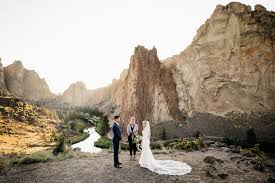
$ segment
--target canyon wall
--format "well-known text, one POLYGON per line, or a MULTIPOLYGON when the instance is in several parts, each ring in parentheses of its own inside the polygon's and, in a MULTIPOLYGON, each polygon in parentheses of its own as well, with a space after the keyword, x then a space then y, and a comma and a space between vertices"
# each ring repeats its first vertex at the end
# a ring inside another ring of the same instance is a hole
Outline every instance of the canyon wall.
POLYGON ((198 29, 197 34, 189 47, 179 54, 164 60, 164 64, 173 71, 174 80, 177 84, 177 91, 179 98, 179 107, 181 111, 186 111, 189 117, 188 124, 184 130, 189 129, 187 133, 196 129, 206 134, 220 136, 228 135, 230 136, 241 137, 245 136, 247 128, 255 128, 257 134, 264 138, 274 138, 274 118, 271 113, 275 113, 275 49, 274 45, 275 37, 275 13, 266 11, 264 7, 260 5, 256 5, 253 12, 249 6, 238 3, 231 3, 226 6, 218 5, 209 19, 198 29))
POLYGON ((1 57, 0 59, 0 90, 6 90, 6 87, 4 77, 4 69, 1 61, 1 57))
MULTIPOLYGON (((130 62, 129 68, 117 82, 101 90, 109 91, 102 97, 105 101, 109 101, 108 105, 117 107, 122 117, 122 124, 124 128, 131 116, 135 116, 140 124, 145 119, 151 121, 153 137, 159 137, 164 127, 170 139, 174 138, 193 135, 197 131, 209 136, 244 138, 248 129, 254 128, 259 139, 273 139, 275 128, 274 114, 275 106, 275 57, 274 43, 275 37, 275 14, 266 10, 263 6, 257 4, 252 12, 250 6, 234 2, 224 6, 218 5, 209 19, 199 29, 191 44, 182 52, 160 62, 158 58, 156 49, 148 50, 141 46, 136 47, 130 62)), ((93 101, 93 97, 89 100, 93 101)))
POLYGON ((87 104, 88 100, 87 100, 89 96, 89 91, 86 87, 85 83, 81 82, 77 82, 72 84, 71 84, 68 89, 64 91, 62 95, 59 97, 59 101, 63 103, 66 103, 78 106, 85 105, 87 104))
POLYGON ((26 100, 35 101, 43 99, 48 98, 54 97, 55 96, 51 93, 47 83, 46 83, 45 79, 41 79, 38 74, 34 71, 25 69, 21 61, 16 61, 12 64, 8 65, 8 66, 3 68, 3 72, 0 71, 4 75, 0 74, 1 79, 2 77, 4 78, 5 88, 16 97, 26 100))

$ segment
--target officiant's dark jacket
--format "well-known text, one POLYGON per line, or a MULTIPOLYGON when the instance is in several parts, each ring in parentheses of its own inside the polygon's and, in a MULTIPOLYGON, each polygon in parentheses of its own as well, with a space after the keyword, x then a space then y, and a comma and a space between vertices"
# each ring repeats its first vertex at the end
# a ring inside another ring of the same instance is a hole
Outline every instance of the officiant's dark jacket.
POLYGON ((112 130, 113 128, 113 143, 118 143, 121 139, 121 130, 119 126, 114 122, 113 125, 112 130))

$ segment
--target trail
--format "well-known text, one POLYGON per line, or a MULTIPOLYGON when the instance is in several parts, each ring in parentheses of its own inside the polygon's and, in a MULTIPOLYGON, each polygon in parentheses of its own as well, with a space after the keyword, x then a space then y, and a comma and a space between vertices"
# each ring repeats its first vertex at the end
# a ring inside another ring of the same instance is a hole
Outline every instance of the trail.
POLYGON ((195 182, 201 183, 208 182, 265 182, 270 174, 266 172, 264 173, 256 171, 252 168, 242 164, 238 164, 231 161, 228 153, 227 153, 217 149, 205 152, 196 151, 192 152, 176 152, 172 154, 155 154, 155 159, 171 159, 185 162, 192 167, 191 173, 181 176, 173 176, 159 175, 151 172, 146 169, 139 167, 138 161, 130 161, 128 153, 124 152, 120 153, 120 160, 123 164, 123 169, 117 169, 113 167, 113 154, 110 152, 104 151, 98 154, 92 154, 87 157, 79 159, 74 158, 56 162, 51 162, 28 165, 14 167, 3 175, 0 175, 0 182, 11 183, 17 182, 18 183, 32 183, 36 182, 43 183, 120 183, 161 183, 176 182, 174 183, 195 182), (235 172, 231 174, 224 180, 216 178, 207 177, 202 167, 204 163, 203 160, 206 155, 212 155, 223 160, 224 161, 224 165, 234 167, 235 172))

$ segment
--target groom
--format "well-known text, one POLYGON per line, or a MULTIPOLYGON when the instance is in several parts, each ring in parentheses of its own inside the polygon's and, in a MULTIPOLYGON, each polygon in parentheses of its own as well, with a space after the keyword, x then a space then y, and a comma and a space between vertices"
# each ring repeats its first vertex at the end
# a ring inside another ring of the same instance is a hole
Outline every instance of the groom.
POLYGON ((119 168, 123 168, 119 165, 123 164, 119 162, 118 157, 119 147, 119 143, 121 140, 121 130, 119 126, 120 118, 120 116, 115 116, 114 118, 114 122, 112 126, 113 136, 113 141, 112 139, 113 143, 114 157, 114 167, 119 168))

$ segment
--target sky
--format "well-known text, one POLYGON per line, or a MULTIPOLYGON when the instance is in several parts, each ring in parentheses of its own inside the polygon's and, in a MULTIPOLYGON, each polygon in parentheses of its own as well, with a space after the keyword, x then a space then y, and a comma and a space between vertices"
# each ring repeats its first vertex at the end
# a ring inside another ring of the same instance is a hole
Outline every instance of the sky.
MULTIPOLYGON (((230 1, 226 0, 194 0, 190 1, 184 0, 0 0, 0 56, 4 66, 12 63, 16 60, 21 60, 26 69, 36 70, 42 78, 45 78, 52 92, 57 93, 61 93, 68 88, 70 84, 77 81, 84 81, 89 89, 93 89, 105 86, 111 83, 113 78, 118 78, 123 69, 128 68, 134 49, 137 45, 142 45, 151 49, 154 45, 158 51, 158 55, 161 60, 181 52, 189 45, 196 34, 196 30, 200 27, 213 12, 217 4, 227 5, 230 1)), ((275 4, 273 0, 243 0, 239 2, 250 5, 253 9, 255 4, 262 4, 269 10, 275 10, 275 4)))

